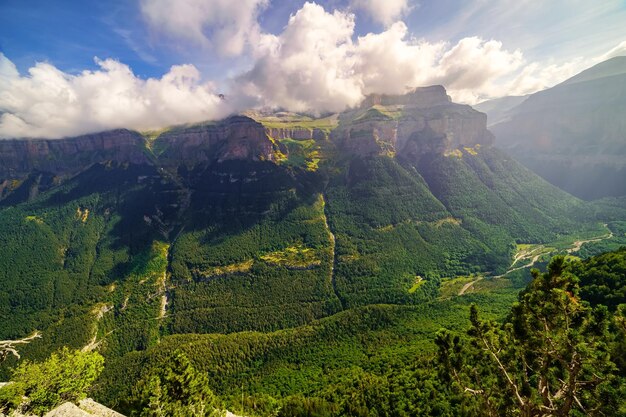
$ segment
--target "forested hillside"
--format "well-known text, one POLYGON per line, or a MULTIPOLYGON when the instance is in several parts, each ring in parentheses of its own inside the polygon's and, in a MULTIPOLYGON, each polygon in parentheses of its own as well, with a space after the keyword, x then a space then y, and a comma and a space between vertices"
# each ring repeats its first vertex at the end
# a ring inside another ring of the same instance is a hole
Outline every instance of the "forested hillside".
POLYGON ((101 394, 103 402, 128 397, 117 404, 121 408, 138 406, 127 387, 169 362, 172 355, 184 353, 198 369, 208 374, 211 388, 233 409, 248 414, 268 415, 279 410, 279 415, 500 415, 526 408, 531 415, 542 409, 572 415, 622 415, 626 411, 622 400, 626 387, 624 358, 626 329, 624 325, 624 274, 626 266, 626 248, 582 261, 554 257, 545 274, 536 270, 530 283, 511 310, 516 291, 497 291, 426 303, 419 307, 397 306, 373 306, 355 309, 296 329, 270 333, 242 333, 225 336, 213 335, 190 335, 170 336, 144 353, 136 353, 110 365, 104 373, 101 394), (565 395, 557 392, 568 385, 572 391, 565 395), (545 397, 540 394, 542 389, 549 390, 545 397))

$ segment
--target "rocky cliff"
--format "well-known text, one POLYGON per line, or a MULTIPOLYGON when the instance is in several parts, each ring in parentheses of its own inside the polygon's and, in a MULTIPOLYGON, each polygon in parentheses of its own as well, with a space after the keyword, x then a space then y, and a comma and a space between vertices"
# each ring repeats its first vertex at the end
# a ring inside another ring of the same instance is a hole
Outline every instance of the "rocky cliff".
POLYGON ((368 97, 359 109, 344 113, 340 118, 339 126, 333 133, 333 138, 348 151, 362 156, 385 153, 390 155, 407 156, 417 156, 429 153, 446 154, 463 147, 473 147, 477 145, 491 145, 495 139, 486 127, 487 116, 468 106, 452 103, 446 93, 444 88, 440 86, 433 87, 417 88, 407 95, 399 96, 376 95, 368 97))
POLYGON ((17 178, 34 171, 41 171, 53 173, 70 173, 78 171, 91 164, 114 159, 119 162, 142 163, 147 161, 146 155, 143 151, 144 138, 136 132, 121 129, 72 138, 49 140, 0 140, 0 182, 9 178, 17 178))
POLYGON ((382 106, 388 106, 401 105, 414 108, 427 108, 451 103, 451 99, 448 95, 444 87, 439 85, 417 88, 406 94, 400 95, 373 94, 368 96, 361 104, 361 108, 369 108, 377 105, 382 106))
POLYGON ((626 194, 626 136, 626 57, 617 57, 592 67, 552 88, 533 94, 520 104, 508 111, 508 118, 490 127, 498 138, 496 144, 531 169, 555 185, 581 198, 590 199, 611 196, 621 196, 626 194))
POLYGON ((332 142, 342 152, 362 156, 382 154, 414 158, 427 154, 447 154, 464 147, 492 144, 494 138, 486 128, 486 116, 468 106, 453 103, 441 85, 416 89, 404 96, 372 95, 365 100, 360 108, 320 118, 284 112, 266 113, 251 112, 246 116, 233 116, 221 121, 169 128, 157 134, 142 135, 128 130, 116 130, 66 139, 50 140, 0 140, 0 198, 19 187, 26 181, 32 182, 29 186, 35 193, 96 163, 111 161, 123 164, 155 164, 164 168, 219 163, 231 160, 266 161, 306 166, 310 171, 316 169, 318 160, 323 157, 322 143, 332 142))
POLYGON ((162 134, 156 140, 153 148, 163 150, 158 155, 160 160, 165 163, 176 164, 182 162, 189 164, 201 162, 221 162, 229 160, 256 160, 275 161, 281 146, 269 138, 263 125, 246 116, 234 116, 220 122, 173 129, 162 134))
MULTIPOLYGON (((70 402, 64 403, 46 413, 44 417, 125 417, 125 416, 88 398, 80 401, 77 405, 70 402)), ((23 414, 17 411, 13 411, 10 415, 12 417, 33 417, 35 416, 23 414)), ((6 416, 0 411, 0 417, 6 416)))
POLYGON ((266 130, 261 124, 247 117, 235 116, 219 122, 171 128, 155 138, 147 138, 138 133, 127 130, 116 130, 64 139, 26 140, 0 140, 0 199, 20 187, 29 189, 25 192, 31 197, 70 176, 87 168, 93 164, 114 161, 119 164, 155 164, 175 167, 182 164, 191 165, 202 163, 223 162, 229 160, 275 161, 286 149, 268 137, 266 130))

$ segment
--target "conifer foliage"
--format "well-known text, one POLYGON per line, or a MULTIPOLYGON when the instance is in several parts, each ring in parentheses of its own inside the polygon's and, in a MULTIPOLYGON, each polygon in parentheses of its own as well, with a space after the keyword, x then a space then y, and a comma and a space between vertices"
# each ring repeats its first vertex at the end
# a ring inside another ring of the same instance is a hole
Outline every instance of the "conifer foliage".
POLYGON ((184 353, 178 351, 171 362, 164 368, 152 373, 138 383, 136 389, 141 404, 138 408, 138 415, 142 417, 164 417, 169 416, 192 417, 217 417, 221 415, 219 400, 209 387, 209 382, 206 375, 197 371, 184 353))
POLYGON ((616 378, 616 365, 612 362, 608 342, 611 338, 607 331, 611 317, 604 305, 593 307, 580 299, 578 280, 566 267, 565 257, 554 257, 545 274, 533 269, 533 280, 513 307, 508 321, 503 325, 480 320, 477 308, 472 306, 470 316, 471 326, 466 341, 445 331, 440 332, 437 337, 442 375, 457 393, 462 393, 467 414, 540 416, 599 415, 619 415, 619 390, 616 378))

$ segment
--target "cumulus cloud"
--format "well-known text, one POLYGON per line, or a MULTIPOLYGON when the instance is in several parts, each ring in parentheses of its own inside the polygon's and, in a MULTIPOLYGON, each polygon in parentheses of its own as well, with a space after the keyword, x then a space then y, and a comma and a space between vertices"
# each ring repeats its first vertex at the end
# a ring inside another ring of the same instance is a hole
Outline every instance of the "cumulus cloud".
POLYGON ((206 47, 211 46, 224 55, 239 55, 248 43, 255 42, 260 32, 257 17, 260 10, 267 6, 270 0, 141 0, 140 7, 143 15, 149 25, 155 32, 171 36, 177 39, 182 39, 192 41, 198 45, 206 47))
POLYGON ((432 84, 439 74, 438 63, 447 48, 447 44, 443 42, 433 43, 408 38, 408 29, 403 22, 397 22, 383 32, 378 34, 371 33, 358 38, 354 53, 357 57, 356 62, 355 72, 361 80, 364 94, 378 93, 401 94, 414 87, 432 84))
POLYGON ((340 11, 329 13, 316 3, 307 3, 295 14, 290 17, 287 27, 279 36, 265 35, 257 52, 257 60, 252 70, 236 79, 236 87, 238 93, 252 98, 263 105, 280 106, 296 111, 318 110, 323 111, 339 111, 359 103, 363 97, 362 83, 355 71, 354 45, 351 38, 354 32, 354 16, 340 11))
POLYGON ((362 9, 368 13, 373 20, 388 26, 395 22, 409 11, 410 9, 408 0, 352 0, 352 5, 353 7, 362 9))
MULTIPOLYGON (((430 42, 412 37, 406 25, 400 21, 391 24, 381 32, 355 37, 355 15, 344 11, 328 11, 316 3, 306 2, 289 20, 282 32, 277 34, 257 33, 250 49, 251 69, 230 79, 226 89, 227 101, 222 100, 215 94, 220 91, 211 82, 203 82, 197 69, 192 65, 176 65, 160 78, 142 79, 134 75, 129 67, 115 60, 97 60, 99 69, 74 75, 66 73, 47 63, 38 63, 22 76, 9 59, 0 54, 0 138, 17 137, 59 137, 121 127, 145 130, 176 124, 221 118, 233 112, 261 106, 313 113, 336 112, 358 105, 366 95, 373 93, 402 94, 415 87, 442 84, 455 101, 473 104, 482 100, 504 96, 529 94, 556 84, 603 58, 621 54, 626 44, 622 43, 601 57, 586 59, 579 58, 559 63, 526 62, 521 51, 508 49, 499 41, 467 36, 455 43, 430 42)), ((246 7, 253 26, 257 25, 253 13, 267 0, 245 0, 233 3, 233 8, 246 7)), ((203 38, 208 37, 202 12, 189 25, 191 34, 203 38)), ((243 28, 234 35, 244 40, 227 47, 232 53, 242 47, 242 42, 252 42, 250 35, 243 28)), ((218 4, 227 9, 227 2, 184 0, 183 5, 218 4)), ((143 0, 144 5, 160 3, 165 0, 143 0)), ((177 23, 171 31, 182 30, 177 23)))
POLYGON ((524 95, 529 94, 551 87, 564 81, 591 65, 590 61, 583 60, 582 58, 575 58, 574 60, 559 64, 546 64, 542 65, 536 62, 526 65, 512 81, 505 86, 499 93, 509 95, 524 95))
POLYGON ((12 62, 0 52, 0 114, 0 138, 31 137, 61 137, 121 127, 145 130, 176 124, 225 117, 231 110, 227 104, 216 95, 214 86, 210 83, 202 83, 197 69, 191 65, 175 65, 160 79, 152 78, 145 80, 136 77, 129 67, 117 61, 109 59, 103 61, 95 59, 100 69, 93 71, 84 71, 77 75, 68 74, 47 63, 38 63, 28 70, 28 76, 21 76, 12 62))
POLYGON ((469 102, 477 102, 481 97, 492 96, 498 92, 500 78, 513 74, 524 62, 522 52, 505 50, 501 42, 466 37, 453 46, 444 42, 431 43, 410 37, 406 25, 398 21, 380 33, 371 33, 353 40, 355 24, 353 14, 336 11, 329 13, 320 4, 306 3, 291 19, 281 35, 265 35, 257 52, 257 59, 253 69, 237 79, 237 93, 255 98, 259 104, 282 107, 297 111, 338 111, 357 104, 369 93, 390 93, 401 94, 417 86, 444 84, 454 98, 469 102))

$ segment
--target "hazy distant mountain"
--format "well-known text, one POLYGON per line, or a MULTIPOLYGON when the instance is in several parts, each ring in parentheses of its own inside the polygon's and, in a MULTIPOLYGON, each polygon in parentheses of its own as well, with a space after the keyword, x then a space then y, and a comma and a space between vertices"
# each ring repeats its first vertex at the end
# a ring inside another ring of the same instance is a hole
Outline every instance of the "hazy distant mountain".
POLYGON ((598 64, 568 79, 559 85, 571 85, 577 83, 589 81, 613 76, 626 74, 626 56, 618 56, 598 64))
POLYGON ((487 126, 491 126, 509 119, 511 110, 513 109, 525 101, 528 97, 528 95, 523 96, 509 96, 485 101, 473 106, 476 110, 486 113, 488 115, 487 126))
POLYGON ((512 109, 479 107, 497 120, 505 112, 509 118, 491 126, 496 138, 496 146, 506 150, 524 164, 549 181, 572 194, 588 199, 610 196, 626 195, 626 107, 626 57, 616 57, 595 66, 552 88, 534 94, 512 109))

